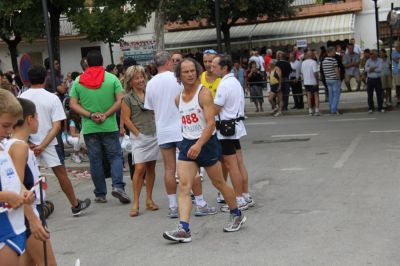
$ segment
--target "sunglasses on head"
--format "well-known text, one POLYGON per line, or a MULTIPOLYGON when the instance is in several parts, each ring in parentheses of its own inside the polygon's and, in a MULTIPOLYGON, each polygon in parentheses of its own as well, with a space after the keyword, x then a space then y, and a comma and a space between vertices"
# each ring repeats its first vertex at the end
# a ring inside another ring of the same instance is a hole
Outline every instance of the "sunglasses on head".
POLYGON ((218 53, 214 50, 212 49, 208 49, 204 51, 203 54, 206 54, 204 55, 209 54, 216 54, 218 53))

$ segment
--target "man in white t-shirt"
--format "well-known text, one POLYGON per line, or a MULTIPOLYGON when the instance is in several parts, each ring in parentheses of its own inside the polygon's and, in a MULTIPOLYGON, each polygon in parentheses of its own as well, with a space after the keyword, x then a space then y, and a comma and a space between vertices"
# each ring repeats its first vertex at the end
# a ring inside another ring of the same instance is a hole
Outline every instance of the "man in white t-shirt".
POLYGON ((308 102, 309 108, 309 114, 310 116, 314 115, 318 116, 320 115, 319 106, 319 72, 318 65, 316 61, 312 59, 313 54, 311 50, 308 50, 305 55, 305 59, 302 64, 301 68, 301 72, 303 77, 303 82, 307 95, 308 102), (313 97, 315 104, 315 111, 313 111, 313 106, 311 105, 313 97))
POLYGON ((30 136, 29 141, 35 154, 44 165, 51 168, 58 179, 60 186, 70 202, 73 215, 77 216, 91 204, 90 199, 86 199, 82 201, 76 198, 71 182, 68 178, 62 154, 61 147, 58 145, 56 137, 61 128, 61 123, 66 117, 61 103, 59 99, 56 95, 49 92, 44 89, 44 85, 46 76, 46 70, 41 66, 32 66, 28 72, 28 77, 31 84, 31 88, 20 95, 21 98, 29 99, 35 104, 38 115, 39 125, 38 132, 30 136))
MULTIPOLYGON (((164 50, 156 54, 154 60, 158 70, 158 74, 147 83, 146 90, 144 107, 149 110, 153 110, 155 115, 156 130, 158 142, 164 163, 164 179, 169 202, 169 211, 168 216, 171 218, 178 218, 178 207, 176 194, 177 186, 175 178, 176 164, 176 151, 181 140, 182 141, 180 116, 175 101, 176 96, 180 94, 182 87, 178 82, 173 72, 174 65, 170 54, 164 50)), ((195 196, 197 206, 205 206, 207 205, 203 198, 202 191, 202 187, 200 178, 196 178, 192 188, 195 196)), ((198 216, 208 215, 208 208, 196 213, 198 216)))
MULTIPOLYGON (((244 162, 239 139, 247 134, 243 121, 244 117, 244 92, 239 82, 231 72, 233 65, 232 61, 229 56, 220 55, 213 59, 212 70, 216 75, 222 78, 218 87, 216 96, 214 100, 217 116, 216 121, 236 119, 235 133, 231 136, 223 136, 219 130, 217 135, 222 147, 223 158, 223 162, 230 175, 235 190, 238 207, 243 210, 255 205, 254 201, 250 195, 248 185, 248 174, 244 162)), ((227 212, 227 206, 225 205, 220 209, 227 212)))

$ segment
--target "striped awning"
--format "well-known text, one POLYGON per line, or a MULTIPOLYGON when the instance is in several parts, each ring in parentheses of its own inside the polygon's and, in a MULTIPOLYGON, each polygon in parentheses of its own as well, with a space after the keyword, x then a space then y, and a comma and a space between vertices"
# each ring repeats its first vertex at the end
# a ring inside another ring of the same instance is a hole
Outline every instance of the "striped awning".
MULTIPOLYGON (((264 45, 273 46, 295 44, 297 39, 306 39, 308 43, 315 43, 346 39, 350 39, 354 34, 355 15, 352 13, 347 14, 301 19, 265 23, 249 25, 236 26, 232 27, 230 32, 231 38, 231 44, 260 43, 264 45)), ((213 29, 205 29, 170 32, 165 33, 165 40, 166 48, 170 50, 177 49, 193 48, 202 47, 215 46, 216 42, 216 31, 214 27, 213 29)))

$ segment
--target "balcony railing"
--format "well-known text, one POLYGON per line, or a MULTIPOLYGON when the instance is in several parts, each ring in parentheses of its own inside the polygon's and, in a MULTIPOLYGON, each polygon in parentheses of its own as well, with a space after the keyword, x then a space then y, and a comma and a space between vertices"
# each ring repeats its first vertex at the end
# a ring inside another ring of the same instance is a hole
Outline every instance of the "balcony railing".
POLYGON ((316 0, 295 0, 292 4, 292 6, 301 6, 310 5, 317 4, 318 1, 316 0))
POLYGON ((345 1, 331 0, 294 0, 294 3, 293 1, 292 6, 301 6, 312 5, 319 4, 332 3, 343 2, 345 1))
POLYGON ((60 36, 75 36, 79 35, 79 33, 78 29, 75 28, 72 22, 68 21, 66 17, 61 17, 60 20, 60 36))

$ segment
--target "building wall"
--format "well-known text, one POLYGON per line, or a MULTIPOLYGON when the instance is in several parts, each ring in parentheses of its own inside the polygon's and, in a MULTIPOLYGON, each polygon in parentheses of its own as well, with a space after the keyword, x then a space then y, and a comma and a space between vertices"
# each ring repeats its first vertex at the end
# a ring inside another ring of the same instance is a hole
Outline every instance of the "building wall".
MULTIPOLYGON (((376 40, 376 32, 375 15, 374 2, 371 0, 363 0, 363 11, 356 13, 355 26, 355 35, 356 43, 360 44, 361 48, 376 48, 377 41, 376 40)), ((396 6, 400 6, 395 0, 378 0, 379 13, 379 21, 384 21, 387 19, 387 15, 390 10, 391 5, 392 1, 396 6)))

